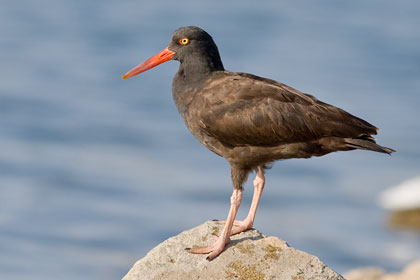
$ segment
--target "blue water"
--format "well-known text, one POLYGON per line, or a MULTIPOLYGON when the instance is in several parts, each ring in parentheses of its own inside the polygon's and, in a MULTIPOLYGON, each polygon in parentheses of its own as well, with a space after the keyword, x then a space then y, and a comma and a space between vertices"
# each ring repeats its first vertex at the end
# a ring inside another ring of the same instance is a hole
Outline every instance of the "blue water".
MULTIPOLYGON (((172 101, 171 82, 178 66, 177 62, 169 62, 130 80, 121 80, 121 74, 166 47, 173 30, 183 25, 197 25, 211 33, 216 41, 227 69, 252 73, 281 81, 359 116, 381 128, 377 141, 399 151, 390 157, 382 154, 360 151, 333 154, 320 158, 279 162, 269 172, 255 226, 266 234, 280 236, 293 246, 316 255, 339 273, 358 266, 379 265, 389 270, 401 269, 407 262, 420 257, 420 233, 390 229, 386 224, 387 213, 377 205, 378 194, 383 190, 420 173, 420 31, 420 3, 416 1, 257 1, 253 3, 208 1, 82 1, 22 0, 2 2, 0 15, 0 279, 117 279, 122 277, 135 261, 156 245, 167 238, 210 219, 223 219, 227 214, 232 186, 227 162, 206 150, 188 132, 172 101)), ((239 217, 246 216, 252 195, 252 185, 249 179, 239 217)))

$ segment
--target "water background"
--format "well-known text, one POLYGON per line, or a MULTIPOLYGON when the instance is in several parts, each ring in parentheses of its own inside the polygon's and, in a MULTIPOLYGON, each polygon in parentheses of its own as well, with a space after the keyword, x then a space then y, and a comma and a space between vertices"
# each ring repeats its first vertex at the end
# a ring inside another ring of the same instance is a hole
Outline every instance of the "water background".
MULTIPOLYGON (((178 66, 178 62, 168 62, 135 78, 124 81, 120 75, 167 46, 173 31, 180 26, 197 25, 208 31, 218 44, 225 67, 233 71, 248 72, 281 81, 366 119, 380 128, 378 142, 399 151, 391 156, 366 151, 342 152, 308 160, 291 160, 279 162, 269 171, 255 226, 265 234, 282 237, 292 246, 318 256, 331 267, 341 273, 358 266, 379 265, 388 270, 398 270, 411 260, 420 258, 420 232, 390 229, 386 223, 387 213, 377 205, 379 192, 420 174, 420 1, 248 1, 122 1, 98 0, 82 1, 22 0, 18 1, 2 1, 0 11, 0 279, 120 279, 134 262, 163 240, 210 219, 226 217, 232 188, 227 162, 207 150, 191 136, 172 102, 171 83, 178 66)), ((238 218, 245 217, 251 200, 253 187, 249 179, 238 218)))

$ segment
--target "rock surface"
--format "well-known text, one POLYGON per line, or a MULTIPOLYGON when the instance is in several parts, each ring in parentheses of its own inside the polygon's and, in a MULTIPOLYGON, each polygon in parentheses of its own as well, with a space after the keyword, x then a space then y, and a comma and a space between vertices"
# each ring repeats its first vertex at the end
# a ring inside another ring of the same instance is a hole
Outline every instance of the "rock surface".
POLYGON ((209 221, 195 228, 186 231, 161 243, 135 264, 122 280, 195 279, 218 279, 263 280, 267 279, 314 280, 344 280, 344 278, 329 268, 316 257, 288 246, 286 242, 276 237, 268 237, 253 229, 233 236, 231 241, 223 253, 211 262, 206 260, 206 255, 196 255, 186 252, 185 248, 195 245, 206 246, 213 242, 213 234, 218 234, 223 226, 209 221))
POLYGON ((397 228, 418 229, 420 229, 420 208, 415 208, 417 209, 411 209, 396 211, 392 212, 388 219, 390 227, 391 226, 397 228))
POLYGON ((408 265, 407 265, 401 273, 392 273, 386 274, 384 270, 380 268, 371 267, 365 268, 361 268, 353 270, 348 272, 344 275, 347 280, 420 280, 420 260, 418 260, 408 265))

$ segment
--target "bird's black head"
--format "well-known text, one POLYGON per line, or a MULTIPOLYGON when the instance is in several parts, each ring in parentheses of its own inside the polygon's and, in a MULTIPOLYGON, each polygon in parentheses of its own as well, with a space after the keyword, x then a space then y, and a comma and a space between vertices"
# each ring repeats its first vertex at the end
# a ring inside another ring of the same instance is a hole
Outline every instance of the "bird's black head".
POLYGON ((202 63, 207 62, 213 65, 209 66, 218 70, 223 70, 223 66, 220 57, 218 49, 212 38, 207 32, 196 26, 188 26, 186 27, 182 27, 178 29, 173 33, 171 41, 168 47, 168 49, 177 53, 171 58, 181 62, 202 63))
POLYGON ((224 70, 217 47, 212 38, 207 32, 198 27, 192 26, 178 28, 173 34, 172 38, 167 48, 134 68, 125 74, 123 77, 125 79, 141 73, 162 63, 171 59, 180 61, 181 65, 180 70, 187 75, 191 75, 198 76, 209 73, 213 71, 224 70))

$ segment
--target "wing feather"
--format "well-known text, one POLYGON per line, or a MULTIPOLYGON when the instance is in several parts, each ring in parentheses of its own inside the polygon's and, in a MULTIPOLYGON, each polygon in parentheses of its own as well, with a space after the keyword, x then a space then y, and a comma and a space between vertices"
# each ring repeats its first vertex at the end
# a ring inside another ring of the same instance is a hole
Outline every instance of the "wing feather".
POLYGON ((227 146, 274 146, 289 143, 309 141, 329 136, 348 138, 368 137, 372 134, 376 134, 376 128, 367 122, 331 105, 319 101, 311 95, 305 94, 293 88, 272 80, 261 78, 253 75, 242 73, 235 73, 224 71, 222 77, 216 77, 212 79, 204 86, 202 91, 193 98, 192 103, 200 103, 201 106, 193 106, 189 108, 201 108, 196 112, 191 112, 200 120, 200 129, 206 134, 215 138, 227 146))

